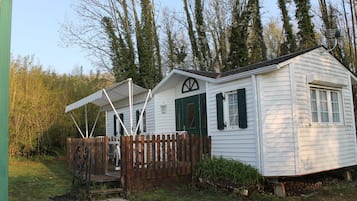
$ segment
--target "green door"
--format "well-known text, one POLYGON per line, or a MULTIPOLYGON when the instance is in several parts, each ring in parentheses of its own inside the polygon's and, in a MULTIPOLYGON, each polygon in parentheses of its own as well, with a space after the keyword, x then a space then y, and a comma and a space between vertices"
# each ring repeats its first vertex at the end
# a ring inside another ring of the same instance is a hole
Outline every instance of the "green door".
POLYGON ((186 131, 191 134, 203 135, 207 135, 206 116, 206 107, 205 94, 201 94, 199 95, 192 96, 180 99, 176 99, 175 103, 176 107, 175 106, 176 118, 176 130, 181 131, 186 131))

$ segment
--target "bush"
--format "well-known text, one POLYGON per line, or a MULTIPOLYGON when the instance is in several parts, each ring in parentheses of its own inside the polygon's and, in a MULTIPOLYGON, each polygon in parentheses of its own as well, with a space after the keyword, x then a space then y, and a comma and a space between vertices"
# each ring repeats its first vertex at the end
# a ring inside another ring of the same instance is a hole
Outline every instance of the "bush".
POLYGON ((217 185, 226 186, 224 187, 230 186, 234 188, 246 187, 246 186, 262 184, 263 178, 256 169, 249 165, 244 164, 239 161, 225 159, 221 157, 214 157, 211 159, 205 159, 199 162, 195 168, 193 173, 195 177, 209 183, 217 185))

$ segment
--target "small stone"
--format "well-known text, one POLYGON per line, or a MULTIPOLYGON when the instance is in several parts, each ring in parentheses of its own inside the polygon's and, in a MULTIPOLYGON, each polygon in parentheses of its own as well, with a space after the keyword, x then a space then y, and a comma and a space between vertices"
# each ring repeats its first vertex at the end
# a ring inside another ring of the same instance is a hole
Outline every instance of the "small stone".
POLYGON ((246 196, 246 198, 249 194, 249 193, 248 189, 244 189, 241 191, 241 195, 246 196))

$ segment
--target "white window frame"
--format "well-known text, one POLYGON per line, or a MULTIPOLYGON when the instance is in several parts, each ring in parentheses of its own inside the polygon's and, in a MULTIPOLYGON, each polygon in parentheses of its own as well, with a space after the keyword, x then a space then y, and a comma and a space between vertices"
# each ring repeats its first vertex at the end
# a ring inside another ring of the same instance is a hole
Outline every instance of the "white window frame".
POLYGON ((224 121, 227 129, 238 129, 239 127, 239 119, 238 102, 237 91, 235 90, 233 91, 229 91, 224 93, 224 99, 223 103, 224 111, 224 121), (230 116, 229 101, 229 95, 232 95, 236 97, 236 101, 235 105, 237 110, 237 120, 236 125, 231 125, 230 119, 229 114, 230 116))
POLYGON ((309 108, 310 114, 310 120, 311 124, 316 125, 338 125, 343 124, 343 107, 342 92, 341 88, 328 87, 315 85, 310 85, 309 90, 309 102, 310 110, 309 108), (327 103, 328 121, 324 122, 323 123, 322 118, 321 111, 322 111, 321 107, 321 103, 320 94, 324 91, 325 91, 327 96, 327 103), (331 97, 331 93, 334 93, 333 92, 337 93, 339 120, 338 122, 334 122, 333 119, 332 102, 331 97), (317 115, 317 121, 313 121, 312 108, 312 100, 311 93, 312 89, 316 91, 317 115))

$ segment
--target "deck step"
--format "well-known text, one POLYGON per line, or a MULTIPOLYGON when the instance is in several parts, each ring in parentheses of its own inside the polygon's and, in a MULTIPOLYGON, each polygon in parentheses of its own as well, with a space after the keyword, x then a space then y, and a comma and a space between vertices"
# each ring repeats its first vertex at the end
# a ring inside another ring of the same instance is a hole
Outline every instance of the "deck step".
POLYGON ((98 189, 90 190, 89 192, 89 196, 90 200, 93 200, 93 196, 98 195, 103 195, 116 194, 120 194, 124 193, 124 190, 121 188, 112 188, 110 189, 98 189))

